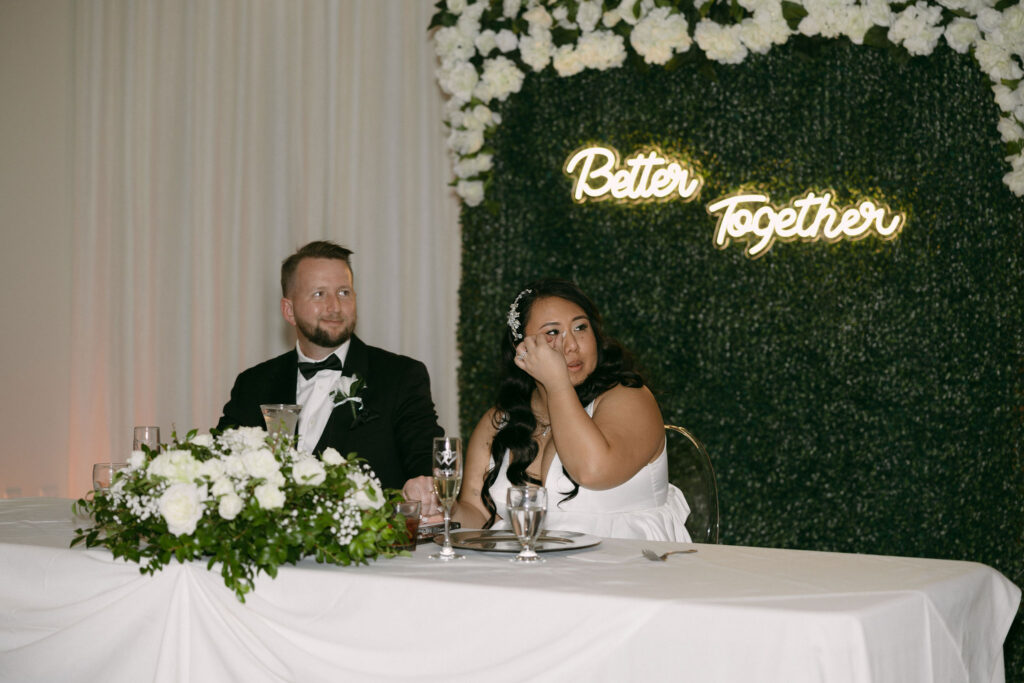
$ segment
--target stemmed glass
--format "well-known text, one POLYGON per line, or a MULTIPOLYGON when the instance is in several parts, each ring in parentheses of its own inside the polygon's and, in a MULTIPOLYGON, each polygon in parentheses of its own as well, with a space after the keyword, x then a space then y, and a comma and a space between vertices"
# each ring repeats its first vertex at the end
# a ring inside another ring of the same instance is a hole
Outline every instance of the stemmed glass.
POLYGON ((444 516, 444 542, 441 550, 437 553, 430 555, 431 559, 447 560, 464 559, 464 555, 455 553, 451 545, 450 530, 451 509, 457 497, 461 487, 463 472, 463 459, 461 439, 457 437, 436 437, 433 442, 433 478, 434 490, 443 508, 444 516))
POLYGON ((294 437, 302 406, 293 404, 261 404, 260 406, 269 435, 279 437, 294 437))
POLYGON ((536 540, 543 527, 547 504, 547 492, 545 488, 532 485, 512 486, 507 489, 507 507, 512 528, 522 546, 522 551, 510 560, 517 563, 541 563, 545 561, 535 551, 536 540))
POLYGON ((158 426, 135 426, 133 432, 133 451, 141 451, 145 445, 154 455, 160 451, 160 431, 158 426))

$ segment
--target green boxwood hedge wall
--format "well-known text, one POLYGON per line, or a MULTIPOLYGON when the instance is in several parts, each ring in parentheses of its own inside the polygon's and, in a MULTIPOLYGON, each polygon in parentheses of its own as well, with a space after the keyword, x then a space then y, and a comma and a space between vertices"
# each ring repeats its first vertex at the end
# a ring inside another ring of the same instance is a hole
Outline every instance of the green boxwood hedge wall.
MULTIPOLYGON (((796 39, 734 67, 702 62, 670 71, 634 65, 561 79, 550 70, 528 76, 521 90, 499 108, 504 120, 488 141, 496 156, 485 204, 462 211, 463 255, 459 332, 462 431, 467 436, 494 396, 498 346, 508 305, 525 282, 545 274, 578 280, 603 310, 609 331, 637 354, 668 422, 687 426, 706 443, 718 474, 723 543, 963 559, 991 564, 1020 585, 1022 577, 1021 449, 1024 353, 1024 200, 1011 194, 1000 178, 1007 171, 989 84, 972 59, 941 46, 928 58, 911 58, 847 42, 796 39), (895 241, 776 244, 764 258, 749 260, 737 244, 717 251, 707 203, 742 186, 757 186, 780 202, 812 188, 835 188, 842 204, 867 195, 907 214, 907 225, 895 241), (698 200, 630 206, 605 202, 577 205, 570 200, 571 180, 560 170, 572 150, 590 141, 612 145, 624 155, 651 144, 688 159, 701 170, 707 182, 698 200)), ((1007 644, 1007 679, 1024 678, 1024 628, 1014 627, 1007 644)))

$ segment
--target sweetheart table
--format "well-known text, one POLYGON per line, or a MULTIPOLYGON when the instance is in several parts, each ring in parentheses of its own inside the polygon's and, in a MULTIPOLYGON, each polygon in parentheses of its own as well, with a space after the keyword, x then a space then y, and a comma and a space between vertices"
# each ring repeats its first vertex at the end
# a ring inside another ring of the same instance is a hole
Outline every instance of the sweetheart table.
POLYGON ((1003 682, 1002 645, 1021 599, 1021 590, 993 568, 972 562, 714 545, 691 545, 606 539, 594 547, 546 554, 540 566, 514 565, 509 554, 466 551, 467 559, 445 564, 426 558, 433 548, 421 545, 412 555, 353 567, 321 566, 310 560, 281 568, 277 579, 261 576, 243 605, 203 563, 171 564, 152 577, 139 574, 138 565, 114 559, 106 549, 68 548, 75 526, 68 499, 0 500, 0 680, 35 681, 548 681, 751 681, 855 683, 1003 682), (698 551, 655 563, 640 556, 644 547, 660 551, 694 546, 698 551))

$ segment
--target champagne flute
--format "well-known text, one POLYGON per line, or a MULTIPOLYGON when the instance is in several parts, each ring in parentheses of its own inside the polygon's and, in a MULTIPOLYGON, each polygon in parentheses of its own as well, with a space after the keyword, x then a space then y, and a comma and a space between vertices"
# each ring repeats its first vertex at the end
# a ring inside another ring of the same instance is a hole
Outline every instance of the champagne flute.
POLYGON ((507 489, 507 508, 512 528, 523 548, 511 561, 517 563, 541 563, 545 561, 535 551, 536 540, 543 526, 547 504, 547 493, 545 488, 532 485, 512 486, 507 489))
POLYGON ((434 490, 442 505, 444 514, 444 543, 440 552, 428 556, 432 559, 447 560, 464 559, 464 555, 455 553, 451 545, 450 528, 451 510, 461 487, 463 471, 463 459, 461 439, 457 437, 436 437, 433 443, 433 476, 434 490))

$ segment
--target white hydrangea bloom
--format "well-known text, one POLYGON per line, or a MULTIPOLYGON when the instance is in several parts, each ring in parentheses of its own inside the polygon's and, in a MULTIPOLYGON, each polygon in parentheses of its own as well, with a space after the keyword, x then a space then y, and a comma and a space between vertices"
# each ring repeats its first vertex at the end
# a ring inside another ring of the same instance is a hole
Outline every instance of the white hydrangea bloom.
POLYGON ((495 35, 495 42, 497 47, 501 52, 506 53, 516 49, 519 43, 517 35, 508 29, 502 29, 495 35))
POLYGON ((932 53, 939 39, 943 33, 943 28, 938 25, 942 17, 942 8, 938 6, 929 6, 924 0, 919 0, 916 4, 908 7, 897 15, 888 33, 889 40, 896 44, 900 44, 912 55, 927 55, 932 53))
POLYGON ((522 6, 522 0, 503 0, 502 5, 502 13, 505 18, 515 18, 522 6))
POLYGON ((478 205, 482 202, 484 194, 483 182, 479 181, 464 180, 460 180, 455 187, 456 192, 468 206, 472 207, 478 205))
POLYGON ((689 34, 687 20, 680 14, 671 12, 669 8, 657 8, 639 21, 630 33, 630 43, 639 55, 649 64, 664 64, 670 60, 674 54, 687 51, 693 42, 689 34))
POLYGON ((761 54, 765 54, 775 45, 784 43, 788 39, 792 32, 779 11, 775 12, 770 11, 759 11, 751 18, 744 19, 739 25, 740 29, 740 37, 744 45, 751 51, 761 54))
POLYGON ((1001 137, 1004 142, 1012 142, 1024 138, 1024 128, 1011 117, 1001 117, 996 127, 1000 133, 1001 137))
POLYGON ((600 70, 605 70, 621 66, 624 62, 627 55, 623 38, 618 34, 602 30, 582 35, 577 43, 576 52, 584 67, 600 70))
POLYGON ((976 43, 974 55, 984 73, 985 72, 993 82, 998 82, 1004 79, 1015 80, 1024 76, 1024 72, 1012 58, 1010 52, 994 41, 983 38, 976 43))
POLYGON ((483 131, 480 129, 463 129, 452 131, 448 138, 449 148, 461 156, 471 155, 480 150, 483 145, 484 139, 483 131))
POLYGON ((462 32, 455 26, 438 28, 434 37, 436 53, 441 60, 442 65, 469 60, 475 53, 475 47, 473 37, 462 32))
POLYGON ((471 178, 476 176, 493 168, 493 156, 489 154, 479 154, 475 156, 462 158, 455 164, 454 171, 456 176, 460 178, 471 178))
POLYGON ((553 19, 546 9, 540 5, 536 5, 523 14, 523 19, 528 22, 529 28, 529 33, 533 33, 537 30, 541 29, 548 30, 553 26, 553 19))
POLYGON ((1003 112, 1012 112, 1024 103, 1024 87, 1019 86, 1015 90, 1001 84, 997 84, 992 87, 995 96, 995 100, 997 104, 1003 112))
POLYGON ((466 102, 470 100, 479 81, 479 75, 473 64, 467 61, 451 63, 448 67, 442 66, 438 74, 439 87, 454 98, 462 102, 466 102))
POLYGON ((741 40, 739 26, 723 26, 705 18, 697 24, 694 34, 694 39, 710 60, 726 64, 737 64, 742 62, 748 54, 748 50, 741 40))
POLYGON ((603 15, 602 6, 600 0, 584 0, 579 6, 576 16, 576 20, 581 31, 586 32, 591 32, 595 30, 603 15))
POLYGON ((1024 196, 1024 165, 1021 165, 1010 172, 1004 175, 1003 180, 1015 195, 1020 196, 1024 196))
POLYGON ((497 48, 496 33, 490 28, 480 32, 475 39, 474 43, 477 51, 480 55, 485 57, 497 48))
POLYGON ((562 45, 556 51, 552 59, 552 64, 558 74, 563 77, 568 77, 581 72, 584 68, 583 62, 571 45, 562 45))

